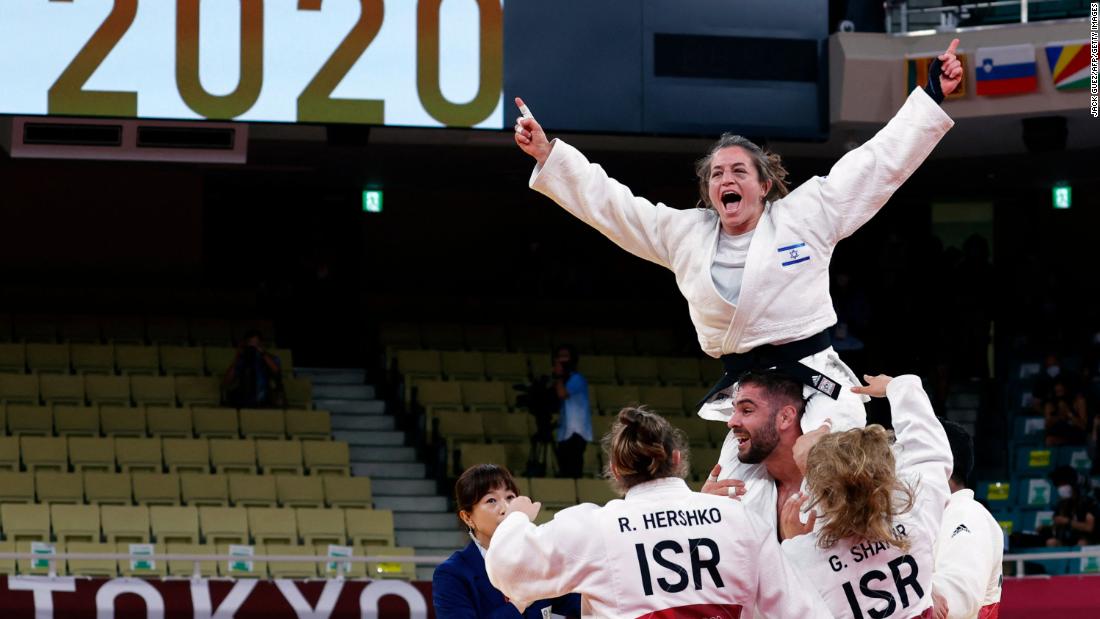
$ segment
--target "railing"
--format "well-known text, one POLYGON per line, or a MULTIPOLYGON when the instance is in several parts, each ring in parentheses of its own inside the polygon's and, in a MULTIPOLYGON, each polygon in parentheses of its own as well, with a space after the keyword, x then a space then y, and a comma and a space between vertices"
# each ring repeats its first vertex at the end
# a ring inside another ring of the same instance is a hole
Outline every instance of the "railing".
POLYGON ((1002 560, 1007 563, 1010 562, 1015 564, 1016 569, 1015 573, 1017 577, 1024 577, 1024 562, 1037 561, 1067 559, 1078 559, 1092 557, 1100 558, 1100 549, 1094 549, 1092 550, 1060 551, 1020 554, 1005 554, 1002 560))
POLYGON ((968 19, 972 10, 1016 6, 1020 8, 1018 24, 1029 23, 1029 4, 1039 5, 1044 4, 1063 3, 1065 0, 995 0, 927 7, 909 8, 908 0, 901 0, 900 2, 892 1, 887 3, 885 26, 887 33, 894 33, 895 21, 899 24, 898 33, 905 34, 910 32, 910 24, 911 18, 921 16, 939 14, 939 28, 946 29, 958 28, 960 19, 968 19))

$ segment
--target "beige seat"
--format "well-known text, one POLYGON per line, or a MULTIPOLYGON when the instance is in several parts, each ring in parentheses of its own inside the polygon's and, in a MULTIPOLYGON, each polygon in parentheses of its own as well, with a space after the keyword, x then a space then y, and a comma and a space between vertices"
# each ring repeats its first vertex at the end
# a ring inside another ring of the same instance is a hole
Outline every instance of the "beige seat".
POLYGON ((530 378, 530 372, 528 368, 526 355, 522 353, 502 352, 486 352, 484 356, 486 374, 490 380, 511 383, 527 383, 530 378))
POLYGON ((102 505, 100 508, 103 536, 108 543, 148 543, 150 539, 150 519, 148 506, 140 505, 135 506, 127 505, 102 505))
MULTIPOLYGON (((118 571, 123 577, 158 578, 164 579, 168 574, 166 562, 153 560, 134 563, 128 559, 118 561, 118 571)), ((130 553, 133 549, 131 545, 139 542, 120 542, 115 545, 116 553, 130 553)), ((153 550, 154 554, 165 554, 166 546, 162 544, 153 544, 153 550)))
POLYGON ((245 508, 235 507, 214 507, 204 506, 199 508, 200 528, 206 543, 220 544, 247 544, 249 540, 249 533, 247 513, 245 508))
POLYGON ((396 354, 396 370, 407 380, 414 378, 442 379, 442 364, 440 353, 434 350, 398 350, 396 354))
POLYGON ((8 342, 4 342, 0 344, 0 372, 7 373, 22 374, 26 372, 26 344, 22 342, 12 343, 8 342))
POLYGON ((220 377, 225 374, 236 355, 236 351, 233 347, 219 346, 206 346, 203 350, 204 363, 207 374, 220 377))
POLYGON ((466 346, 472 350, 485 351, 504 351, 508 347, 506 330, 502 325, 464 325, 463 330, 466 346))
POLYGON ((198 347, 171 345, 161 345, 159 350, 161 367, 165 374, 170 376, 189 375, 200 376, 204 374, 204 364, 202 348, 198 347))
POLYGON ((172 377, 151 376, 143 375, 130 376, 131 396, 135 404, 150 406, 152 405, 175 406, 176 402, 175 386, 172 377))
POLYGON ((525 413, 489 412, 483 412, 482 419, 486 438, 493 443, 512 442, 526 442, 530 440, 535 430, 532 423, 533 417, 525 413))
MULTIPOLYGON (((266 579, 268 576, 267 566, 266 562, 253 559, 251 569, 243 569, 250 559, 243 557, 240 561, 234 562, 219 561, 217 565, 219 577, 266 579), (241 569, 236 569, 239 565, 241 569)), ((230 554, 230 544, 221 544, 215 546, 219 555, 223 555, 230 554)), ((253 547, 255 553, 261 554, 263 549, 263 545, 257 544, 253 547)))
POLYGON ((149 507, 150 521, 153 534, 156 541, 164 544, 177 543, 198 543, 199 539, 198 509, 192 506, 170 506, 154 505, 149 507))
POLYGON ((104 405, 109 404, 121 406, 129 406, 131 402, 130 381, 128 377, 124 376, 100 375, 86 375, 84 379, 87 400, 94 405, 104 405))
POLYGON ((113 374, 115 366, 114 346, 92 343, 72 343, 71 348, 71 359, 73 370, 79 375, 106 375, 113 374))
POLYGON ((189 439, 185 438, 163 438, 164 461, 169 472, 193 472, 204 473, 210 471, 210 461, 209 444, 206 438, 189 439))
POLYGON ((37 471, 35 474, 36 498, 38 502, 50 504, 55 503, 65 503, 74 504, 83 503, 84 499, 83 476, 79 473, 75 473, 51 471, 37 471))
POLYGON ((192 408, 194 431, 197 436, 212 438, 237 438, 239 434, 238 414, 236 409, 200 406, 192 408))
POLYGON ((40 386, 40 396, 47 405, 53 405, 65 403, 72 404, 83 404, 85 400, 84 381, 82 376, 55 374, 39 374, 40 386))
MULTIPOLYGON (((361 579, 366 579, 366 564, 357 562, 347 562, 339 560, 338 555, 332 555, 328 544, 314 544, 315 556, 333 557, 333 561, 318 564, 318 571, 322 577, 330 579, 336 578, 338 574, 344 578, 361 579)), ((349 547, 350 552, 349 556, 363 556, 362 548, 349 547)))
POLYGON ((34 474, 29 472, 9 471, 0 471, 0 503, 34 503, 35 497, 34 474))
POLYGON ((190 438, 193 433, 193 416, 191 410, 186 408, 177 408, 173 406, 151 406, 146 409, 146 421, 150 435, 165 438, 190 438))
POLYGON ((299 377, 290 377, 285 374, 286 370, 284 368, 284 386, 287 404, 287 408, 294 409, 309 409, 313 408, 312 395, 312 380, 309 376, 299 377))
POLYGON ((124 472, 160 472, 162 468, 163 457, 161 440, 157 438, 119 437, 115 439, 115 449, 116 459, 119 469, 124 472))
POLYGON ((20 470, 20 451, 19 438, 11 436, 0 436, 0 470, 16 471, 20 470))
MULTIPOLYGON (((72 576, 107 578, 115 578, 118 573, 117 559, 67 559, 66 564, 67 573, 72 576)), ((110 554, 116 552, 116 545, 98 542, 78 541, 65 543, 65 550, 69 553, 110 554)))
POLYGON ((577 493, 579 502, 584 503, 594 503, 601 506, 612 500, 621 498, 608 481, 601 479, 578 479, 576 482, 577 493))
POLYGON ((692 451, 692 456, 690 460, 692 476, 698 479, 706 479, 715 465, 719 460, 721 448, 697 448, 692 451))
POLYGON ((334 476, 314 476, 280 475, 275 477, 278 500, 279 504, 284 507, 320 507, 324 505, 325 499, 322 478, 334 476))
POLYGON ((199 344, 205 345, 209 344, 219 346, 223 346, 232 341, 232 329, 229 321, 215 318, 196 318, 189 321, 189 335, 191 340, 199 344))
POLYGON ((215 470, 220 473, 233 474, 239 474, 244 473, 255 474, 257 469, 256 462, 256 451, 255 442, 251 439, 228 439, 214 438, 209 441, 211 462, 215 470))
POLYGON ((146 433, 146 412, 144 407, 132 407, 114 404, 105 404, 100 406, 99 415, 100 426, 103 434, 107 436, 118 437, 144 437, 146 433))
POLYGON ((445 351, 440 354, 443 372, 451 381, 483 380, 485 376, 484 358, 482 353, 477 351, 445 351))
POLYGON ((80 542, 99 542, 101 533, 100 522, 100 511, 98 506, 90 505, 78 505, 59 504, 50 506, 50 515, 53 531, 57 541, 63 543, 75 541, 80 542))
MULTIPOLYGON (((43 557, 43 563, 39 564, 37 559, 33 561, 24 559, 18 560, 18 571, 21 576, 45 576, 49 574, 51 563, 58 574, 62 576, 65 572, 65 561, 61 559, 47 562, 43 557)), ((43 554, 45 551, 34 551, 33 541, 40 541, 48 543, 48 540, 15 541, 15 551, 22 553, 36 552, 34 554, 43 554)), ((54 552, 59 553, 64 550, 64 544, 50 544, 54 552)))
MULTIPOLYGON (((214 560, 203 561, 171 560, 167 562, 168 575, 175 577, 196 577, 196 566, 199 576, 205 578, 214 578, 218 576, 218 563, 214 560)), ((218 549, 214 545, 205 544, 172 542, 165 544, 167 553, 178 555, 214 555, 218 553, 218 549)))
POLYGON ((463 411, 463 404, 461 386, 459 382, 436 380, 418 380, 415 384, 413 398, 425 411, 429 417, 441 411, 463 411))
POLYGON ((345 518, 343 509, 310 508, 306 507, 295 509, 297 527, 304 544, 311 546, 322 544, 341 545, 346 545, 347 539, 345 518))
POLYGON ((175 381, 176 394, 181 405, 194 407, 203 406, 217 406, 221 400, 221 380, 217 377, 195 376, 176 376, 175 381))
MULTIPOLYGON (((17 573, 16 562, 14 559, 0 559, 0 574, 10 577, 17 573)), ((16 552, 16 544, 11 541, 0 541, 0 553, 12 553, 16 552)))
POLYGON ((47 470, 62 471, 68 470, 68 462, 67 439, 63 437, 48 437, 22 436, 20 440, 21 453, 25 469, 32 472, 47 470))
POLYGON ((617 381, 616 357, 609 355, 581 355, 578 366, 578 371, 588 380, 589 384, 596 385, 614 385, 617 381))
POLYGON ((701 382, 699 361, 695 358, 687 357, 660 357, 658 361, 658 370, 661 381, 666 385, 685 386, 699 386, 701 382))
POLYGON ((113 472, 115 468, 115 458, 114 439, 110 437, 72 436, 68 438, 69 459, 75 472, 98 471, 113 472))
MULTIPOLYGON (((317 577, 317 563, 280 561, 272 561, 266 566, 271 578, 312 579, 317 577)), ((313 545, 304 546, 292 545, 264 545, 263 553, 273 555, 304 556, 315 556, 313 545)))
POLYGON ((39 383, 36 375, 0 374, 0 404, 23 403, 38 405, 39 401, 39 383))
POLYGON ((50 540, 50 521, 49 506, 44 504, 6 504, 0 504, 0 524, 3 530, 4 539, 17 542, 30 541, 36 541, 45 542, 50 540))
POLYGON ((131 315, 104 316, 99 320, 104 339, 112 343, 124 343, 137 344, 145 341, 145 322, 143 317, 131 315))
POLYGON ((280 474, 303 474, 303 466, 302 443, 297 440, 266 440, 256 442, 257 460, 261 470, 265 475, 280 474))
POLYGON ((111 505, 130 505, 133 501, 132 478, 129 473, 123 473, 92 471, 83 472, 84 481, 85 499, 88 504, 111 505))
MULTIPOLYGON (((393 579, 411 581, 416 579, 415 564, 406 562, 380 561, 380 562, 367 562, 367 573, 371 579, 393 579)), ((371 547, 369 555, 384 557, 410 557, 415 555, 414 548, 390 546, 383 547, 371 547)))
POLYGON ((287 410, 285 414, 286 426, 286 432, 290 437, 305 440, 309 439, 328 440, 332 438, 331 413, 325 410, 287 410))
POLYGON ((53 421, 49 406, 43 406, 35 404, 17 403, 8 403, 7 408, 7 424, 8 432, 15 436, 49 436, 53 434, 53 421))
POLYGON ((595 389, 596 395, 596 404, 603 415, 616 415, 623 408, 629 406, 635 406, 641 403, 640 389, 636 386, 597 385, 595 389))
POLYGON ((278 502, 278 498, 276 482, 276 476, 270 475, 234 474, 229 476, 229 492, 232 505, 243 507, 275 507, 278 502))
POLYGON ((434 421, 432 415, 427 416, 432 439, 438 438, 446 441, 450 444, 461 442, 484 442, 485 438, 484 415, 491 413, 447 411, 440 411, 434 414, 434 421))
POLYGON ((560 509, 572 506, 577 504, 577 494, 575 480, 571 479, 547 478, 531 478, 531 499, 540 502, 545 506, 551 509, 560 509))
POLYGON ((71 366, 69 344, 37 343, 27 343, 27 365, 32 373, 55 373, 68 374, 71 366))
POLYGON ((179 475, 175 473, 159 473, 139 472, 132 474, 133 492, 134 502, 143 505, 159 505, 174 506, 180 504, 180 486, 179 475))
POLYGON ((91 406, 64 404, 56 404, 53 410, 53 423, 56 433, 61 436, 75 437, 76 436, 95 437, 99 436, 100 426, 99 411, 91 406))
POLYGON ((624 384, 631 385, 650 385, 659 383, 659 365, 657 357, 625 356, 618 356, 615 361, 619 380, 624 384))
POLYGON ((302 446, 303 461, 310 475, 327 475, 331 474, 350 475, 350 458, 348 444, 342 441, 303 441, 302 446))
POLYGON ((684 415, 682 388, 678 386, 658 386, 648 385, 640 387, 640 401, 649 408, 664 416, 679 417, 684 415))
POLYGON ((496 464, 502 466, 507 466, 508 456, 505 446, 497 444, 461 443, 458 448, 459 455, 456 470, 464 470, 475 464, 496 464))
POLYGON ((352 507, 371 508, 373 504, 371 478, 365 477, 322 476, 325 495, 325 504, 330 507, 352 507))
MULTIPOLYGON (((254 439, 284 439, 287 433, 284 411, 278 410, 250 409, 243 409, 239 411, 240 432, 244 437, 254 439)), ((296 413, 301 411, 292 411, 296 413)))
POLYGON ((356 509, 344 509, 347 536, 354 546, 393 546, 395 539, 393 511, 384 509, 372 510, 356 509))
POLYGON ((503 412, 508 410, 509 406, 508 402, 507 387, 505 383, 488 381, 480 382, 462 381, 461 386, 464 406, 471 411, 490 411, 503 412))
POLYGON ((635 335, 636 344, 639 352, 650 355, 670 355, 675 353, 685 345, 684 339, 674 330, 665 330, 645 329, 638 331, 635 335))
POLYGON ((672 424, 681 429, 685 434, 690 446, 695 448, 706 447, 711 447, 710 426, 719 424, 712 421, 708 421, 696 416, 690 417, 683 417, 672 420, 672 424))
POLYGON ((196 473, 185 472, 180 474, 180 489, 182 502, 187 505, 202 506, 227 506, 229 502, 228 480, 226 475, 222 474, 196 473))
POLYGON ((249 528, 256 544, 277 544, 290 545, 298 543, 298 537, 294 510, 289 508, 247 507, 249 528))

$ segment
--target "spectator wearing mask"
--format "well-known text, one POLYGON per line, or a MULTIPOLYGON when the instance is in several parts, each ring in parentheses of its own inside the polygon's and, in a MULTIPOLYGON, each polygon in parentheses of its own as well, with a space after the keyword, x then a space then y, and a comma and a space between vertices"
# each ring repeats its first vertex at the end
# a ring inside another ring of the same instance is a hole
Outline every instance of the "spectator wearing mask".
POLYGON ((1100 539, 1096 525, 1097 516, 1100 515, 1100 507, 1095 500, 1082 492, 1078 472, 1069 466, 1060 466, 1050 474, 1058 499, 1055 509, 1051 528, 1047 532, 1050 536, 1046 541, 1046 545, 1051 547, 1062 546, 1079 546, 1096 544, 1100 539))

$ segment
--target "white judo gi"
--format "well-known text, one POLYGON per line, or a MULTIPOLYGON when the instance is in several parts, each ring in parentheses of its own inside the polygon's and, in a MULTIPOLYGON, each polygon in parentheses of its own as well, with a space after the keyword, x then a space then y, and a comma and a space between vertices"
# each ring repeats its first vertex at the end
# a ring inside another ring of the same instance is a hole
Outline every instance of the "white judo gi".
MULTIPOLYGON (((837 320, 829 292, 828 266, 836 244, 870 219, 924 160, 954 123, 922 89, 917 87, 891 121, 871 139, 841 158, 826 177, 812 177, 781 199, 766 204, 749 245, 738 304, 734 306, 717 292, 710 272, 720 236, 721 223, 714 209, 675 209, 637 196, 568 144, 555 139, 548 159, 531 173, 530 185, 631 253, 673 271, 679 288, 686 299, 703 353, 716 358, 729 353, 744 353, 764 344, 782 344, 805 339, 832 327, 837 320)), ((814 429, 830 417, 835 431, 866 425, 864 399, 842 388, 838 401, 819 394, 810 400, 801 424, 805 432, 814 429)), ((761 465, 743 465, 736 460, 736 444, 728 437, 722 453, 723 477, 747 480, 747 496, 767 492, 757 480, 766 475, 761 465)), ((858 384, 858 379, 831 347, 801 360, 806 365, 847 386, 858 384)), ((701 418, 726 422, 732 409, 729 389, 700 410, 701 418)), ((806 395, 817 392, 807 386, 806 395)))
MULTIPOLYGON (((947 482, 952 470, 953 458, 948 439, 917 376, 894 377, 887 388, 896 438, 894 449, 897 477, 915 490, 915 503, 910 511, 894 520, 895 528, 906 536, 912 546, 906 554, 887 543, 848 538, 827 549, 818 548, 816 532, 784 540, 782 551, 805 579, 815 585, 833 614, 838 617, 907 619, 917 617, 932 606, 933 549, 950 491, 947 482)), ((819 530, 824 523, 820 518, 815 528, 819 530)))
POLYGON ((522 513, 512 513, 497 527, 485 559, 489 581, 522 610, 532 601, 577 591, 581 596, 584 617, 670 619, 758 617, 775 618, 823 618, 831 616, 813 587, 803 582, 782 555, 773 529, 734 500, 692 492, 680 478, 666 478, 643 483, 631 488, 624 499, 612 500, 602 507, 587 503, 560 511, 550 522, 537 527, 522 513))
POLYGON ((994 617, 1001 598, 1004 541, 1002 529, 988 510, 975 500, 973 490, 963 489, 952 493, 945 511, 935 547, 935 571, 933 577, 933 589, 947 600, 949 619, 968 619, 994 617))

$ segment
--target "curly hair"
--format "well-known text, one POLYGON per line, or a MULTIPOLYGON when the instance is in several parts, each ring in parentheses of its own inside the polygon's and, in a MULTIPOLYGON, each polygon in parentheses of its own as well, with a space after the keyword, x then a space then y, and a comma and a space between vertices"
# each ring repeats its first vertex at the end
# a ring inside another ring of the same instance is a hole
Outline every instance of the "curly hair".
POLYGON ((602 440, 607 465, 605 475, 621 493, 638 484, 657 479, 669 477, 684 477, 688 469, 688 458, 687 443, 684 433, 658 414, 643 407, 626 407, 619 412, 616 422, 602 440), (680 461, 674 464, 672 457, 674 450, 681 453, 680 461))
POLYGON ((823 549, 830 548, 843 539, 853 537, 872 542, 885 542, 907 552, 911 543, 893 527, 894 518, 911 510, 915 499, 914 490, 896 477, 894 456, 891 447, 895 436, 880 425, 874 425, 825 435, 811 449, 807 457, 806 481, 813 500, 812 506, 819 506, 823 523, 818 535, 818 545, 823 549))
POLYGON ((772 185, 765 199, 771 201, 784 197, 790 192, 785 180, 788 174, 779 155, 773 152, 765 150, 753 142, 742 136, 725 132, 712 146, 706 155, 697 161, 695 166, 700 196, 700 204, 702 208, 711 208, 708 190, 711 164, 715 155, 724 148, 739 147, 748 153, 754 164, 760 182, 772 181, 772 185))

